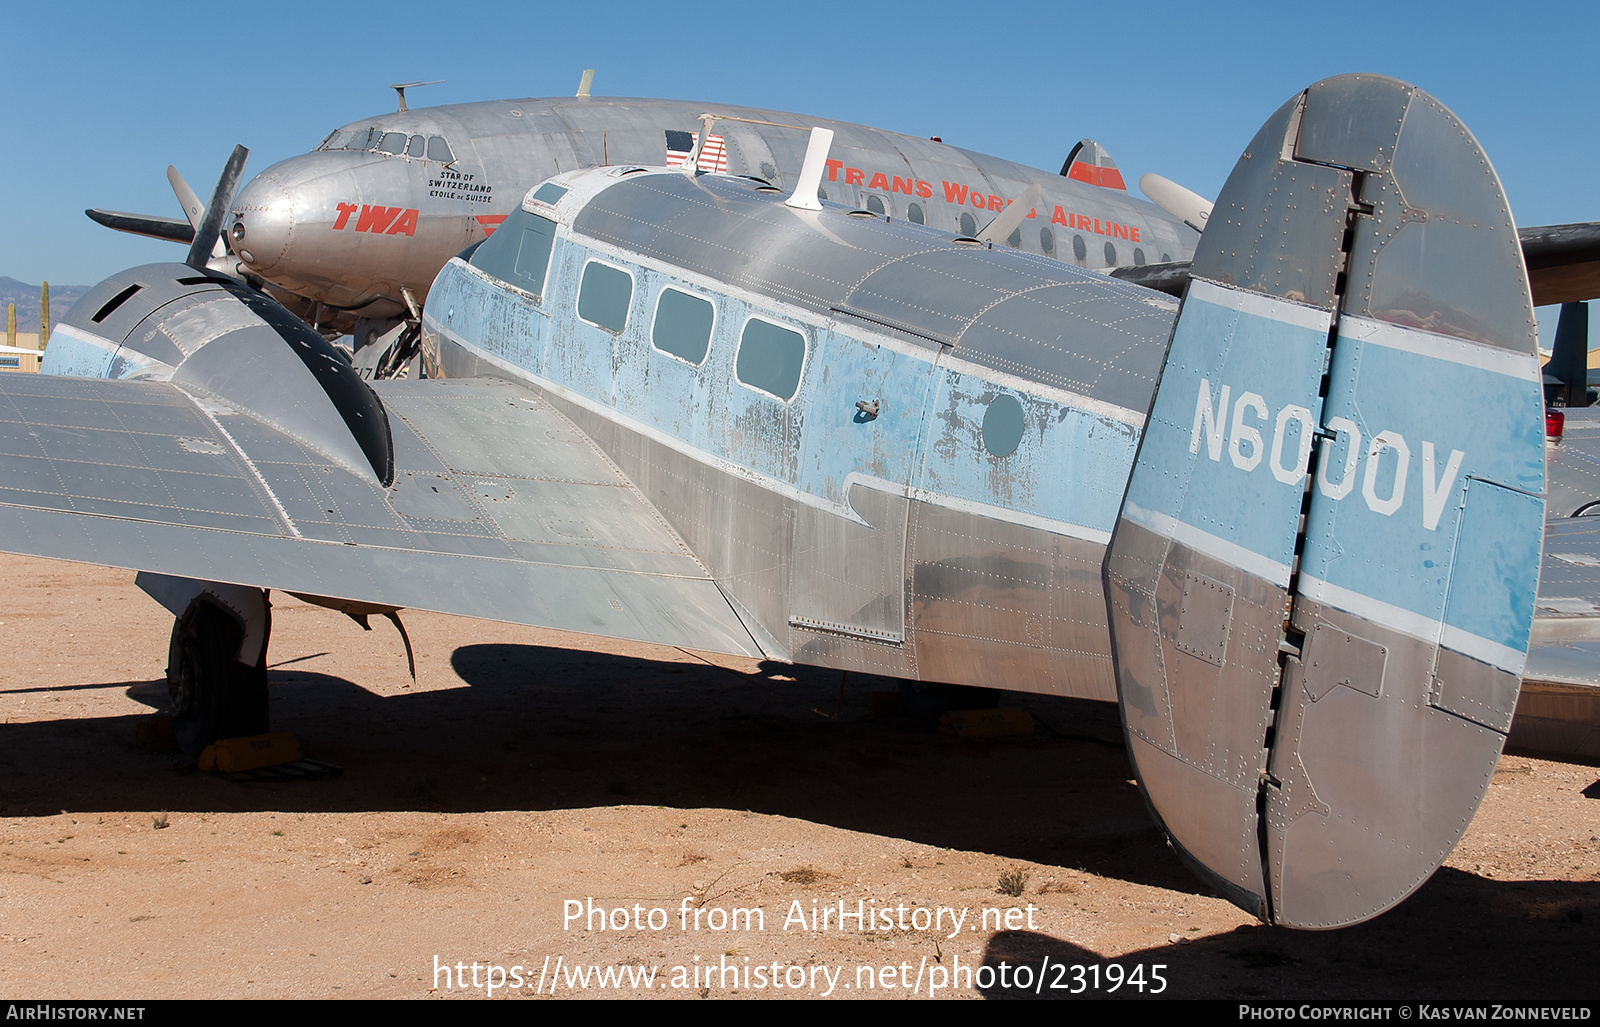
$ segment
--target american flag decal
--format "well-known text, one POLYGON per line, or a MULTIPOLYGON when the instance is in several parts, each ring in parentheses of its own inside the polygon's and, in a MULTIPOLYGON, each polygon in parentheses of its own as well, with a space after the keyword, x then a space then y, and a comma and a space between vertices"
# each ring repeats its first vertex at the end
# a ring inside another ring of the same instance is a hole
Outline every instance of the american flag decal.
MULTIPOLYGON (((666 130, 666 165, 670 167, 682 166, 688 159, 698 138, 698 133, 672 130, 666 130)), ((697 168, 701 172, 727 173, 727 161, 725 141, 723 136, 713 134, 709 136, 699 158, 697 168)))

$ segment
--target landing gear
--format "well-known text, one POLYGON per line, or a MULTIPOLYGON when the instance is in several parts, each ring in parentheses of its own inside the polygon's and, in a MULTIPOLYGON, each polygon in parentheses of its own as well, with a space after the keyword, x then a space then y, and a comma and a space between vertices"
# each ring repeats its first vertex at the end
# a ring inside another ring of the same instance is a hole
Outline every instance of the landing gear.
MULTIPOLYGON (((167 676, 176 739, 181 750, 194 757, 217 739, 266 733, 269 727, 265 642, 252 666, 238 660, 245 632, 237 618, 202 595, 195 598, 174 624, 170 643, 167 676)), ((270 629, 270 615, 264 612, 263 634, 270 629)))

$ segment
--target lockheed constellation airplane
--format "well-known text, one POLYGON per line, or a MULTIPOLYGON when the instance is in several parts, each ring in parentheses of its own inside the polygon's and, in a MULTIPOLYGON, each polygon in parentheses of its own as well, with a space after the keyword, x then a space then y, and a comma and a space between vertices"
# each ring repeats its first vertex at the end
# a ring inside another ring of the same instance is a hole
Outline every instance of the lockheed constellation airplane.
MULTIPOLYGON (((1145 174, 1138 184, 1153 203, 1131 197, 1111 155, 1091 139, 1073 146, 1058 174, 922 138, 783 112, 681 101, 590 96, 592 73, 586 72, 576 97, 509 100, 408 110, 404 89, 429 83, 398 84, 399 110, 336 128, 310 153, 282 160, 259 174, 239 192, 213 268, 263 284, 293 311, 330 333, 353 332, 357 350, 380 338, 400 343, 398 355, 414 352, 421 308, 436 273, 453 255, 490 235, 534 184, 566 170, 611 164, 680 164, 691 159, 700 170, 752 176, 782 188, 797 175, 810 127, 828 127, 836 137, 819 195, 852 206, 973 237, 1005 204, 1036 183, 1042 192, 1026 219, 994 242, 1102 271, 1178 295, 1187 280, 1188 258, 1212 208, 1209 201, 1158 175, 1145 174)), ((1600 296, 1600 225, 1584 224, 1527 228, 1521 233, 1537 306, 1600 296)), ((116 229, 189 243, 203 205, 171 167, 168 176, 189 220, 90 209, 91 218, 116 229)), ((363 367, 369 374, 378 369, 375 351, 363 367)))
MULTIPOLYGON (((429 380, 364 382, 322 336, 270 298, 206 269, 243 169, 240 148, 204 209, 185 264, 137 267, 97 285, 55 329, 41 375, 0 378, 0 549, 139 569, 139 583, 176 615, 168 680, 186 746, 265 729, 270 588, 357 613, 413 607, 934 682, 1118 701, 1142 794, 1183 860, 1223 894, 1268 923, 1330 928, 1373 917, 1421 886, 1459 839, 1483 795, 1505 741, 1534 630, 1545 504, 1545 419, 1530 291, 1521 245, 1496 174, 1468 130, 1433 97, 1393 79, 1354 74, 1318 82, 1274 112, 1238 161, 1193 256, 1185 299, 981 239, 1007 238, 1038 201, 1024 195, 972 234, 822 201, 832 136, 815 128, 791 188, 717 172, 626 163, 563 172, 531 190, 482 244, 450 260, 430 286, 420 342, 429 380)), ((1571 597, 1596 597, 1600 544, 1580 530, 1560 539, 1571 597)), ((1562 614, 1586 630, 1600 622, 1593 599, 1562 614)))
MULTIPOLYGON (((402 86, 400 110, 334 129, 313 152, 275 163, 246 184, 234 201, 224 243, 232 251, 218 266, 263 281, 307 320, 357 334, 357 348, 415 314, 441 266, 465 247, 488 237, 520 203, 528 188, 557 173, 598 165, 694 165, 702 171, 752 176, 781 188, 798 174, 810 128, 829 127, 836 140, 818 195, 859 209, 973 236, 1033 182, 1041 185, 1041 196, 1024 221, 994 241, 1093 268, 1138 267, 1188 259, 1198 233, 1150 203, 1130 196, 1111 157, 1090 139, 1074 145, 1058 175, 922 138, 781 112, 657 99, 591 97, 587 78, 577 97, 511 100, 407 110, 402 86)), ((91 209, 88 215, 109 227, 188 243, 201 204, 170 170, 188 221, 91 209)))

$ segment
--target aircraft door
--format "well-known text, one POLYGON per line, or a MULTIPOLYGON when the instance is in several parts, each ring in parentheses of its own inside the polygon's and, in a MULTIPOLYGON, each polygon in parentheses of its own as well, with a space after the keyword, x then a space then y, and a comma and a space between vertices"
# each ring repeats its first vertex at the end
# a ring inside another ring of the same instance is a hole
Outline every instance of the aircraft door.
POLYGON ((846 643, 869 643, 861 652, 885 673, 909 674, 910 663, 904 649, 907 605, 905 559, 909 483, 920 446, 933 367, 929 361, 820 331, 817 345, 829 347, 826 379, 814 375, 800 450, 799 477, 836 498, 832 503, 800 503, 795 505, 790 582, 791 650, 824 663, 827 653, 846 643))

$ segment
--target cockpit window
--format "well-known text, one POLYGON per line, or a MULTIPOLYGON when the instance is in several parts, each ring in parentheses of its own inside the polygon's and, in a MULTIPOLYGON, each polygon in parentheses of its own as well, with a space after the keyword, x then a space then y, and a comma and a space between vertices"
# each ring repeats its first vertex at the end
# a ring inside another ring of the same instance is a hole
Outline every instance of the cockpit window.
POLYGON ((337 148, 333 143, 336 137, 340 135, 340 130, 336 129, 328 134, 314 149, 319 151, 335 149, 337 148))
POLYGON ((378 144, 377 148, 378 152, 394 155, 398 155, 404 150, 406 142, 406 134, 398 132, 390 132, 384 134, 378 144))
POLYGON ((554 205, 568 192, 567 188, 553 182, 546 182, 535 191, 533 198, 540 202, 554 205))
POLYGON ((468 262, 491 276, 535 295, 542 295, 545 277, 555 236, 556 224, 548 219, 526 213, 519 208, 513 212, 497 231, 477 248, 468 262))
POLYGON ((414 135, 410 137, 405 153, 408 157, 421 158, 424 156, 425 146, 425 138, 421 135, 414 135))
POLYGON ((426 147, 426 153, 427 159, 438 161, 442 163, 451 163, 454 159, 453 154, 446 140, 441 136, 428 136, 426 147))

